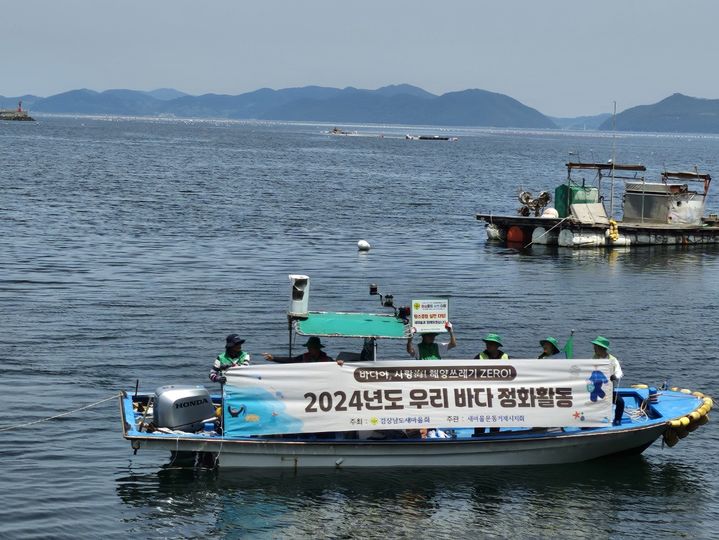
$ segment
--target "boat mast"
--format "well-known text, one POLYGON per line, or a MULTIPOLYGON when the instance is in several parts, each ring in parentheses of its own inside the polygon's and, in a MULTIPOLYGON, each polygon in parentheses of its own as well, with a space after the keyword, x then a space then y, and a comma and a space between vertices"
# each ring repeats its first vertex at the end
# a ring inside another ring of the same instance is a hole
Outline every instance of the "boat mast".
POLYGON ((616 135, 616 101, 613 101, 612 131, 612 157, 611 180, 610 203, 610 218, 614 218, 614 192, 615 174, 616 152, 616 145, 615 141, 616 135))

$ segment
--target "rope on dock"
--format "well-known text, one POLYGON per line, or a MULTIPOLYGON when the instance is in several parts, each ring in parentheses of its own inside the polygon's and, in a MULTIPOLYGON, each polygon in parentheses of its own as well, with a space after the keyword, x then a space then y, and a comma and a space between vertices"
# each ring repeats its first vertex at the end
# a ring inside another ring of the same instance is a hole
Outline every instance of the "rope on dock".
POLYGON ((0 428, 0 432, 8 431, 20 428, 27 427, 40 423, 66 416, 84 410, 91 408, 103 403, 120 397, 123 394, 117 393, 109 397, 93 403, 68 411, 52 416, 27 423, 19 424, 0 428))
MULTIPOLYGON (((567 216, 560 221, 552 227, 537 238, 538 239, 542 238, 544 236, 560 225, 565 221, 571 217, 567 216)), ((525 245, 523 249, 525 249, 529 247, 534 243, 534 238, 529 244, 525 245)))

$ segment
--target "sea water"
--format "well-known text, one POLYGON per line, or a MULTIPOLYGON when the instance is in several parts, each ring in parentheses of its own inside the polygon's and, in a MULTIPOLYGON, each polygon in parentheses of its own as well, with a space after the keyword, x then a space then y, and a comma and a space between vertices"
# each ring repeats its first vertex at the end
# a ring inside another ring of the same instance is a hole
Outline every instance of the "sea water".
MULTIPOLYGON (((162 384, 208 384, 209 369, 228 333, 239 333, 256 363, 264 352, 286 352, 290 272, 311 275, 311 309, 383 311, 366 287, 373 282, 405 306, 414 298, 447 297, 459 344, 449 357, 474 357, 485 332, 499 332, 511 357, 537 357, 540 339, 553 334, 563 343, 574 329, 576 356, 588 356, 597 333, 610 337, 613 352, 622 362, 626 384, 665 382, 718 396, 716 316, 719 306, 719 246, 574 251, 543 247, 519 250, 488 244, 475 212, 514 213, 518 189, 550 192, 566 178, 566 160, 605 161, 613 156, 611 133, 363 126, 342 126, 368 136, 334 137, 323 134, 330 125, 148 119, 41 117, 38 122, 0 124, 0 360, 2 367, 0 426, 26 424, 105 399, 123 389, 149 391, 162 384), (459 135, 458 142, 405 141, 404 133, 459 135), (366 238, 374 247, 367 253, 357 252, 356 241, 366 238)), ((656 443, 640 457, 552 467, 424 470, 207 471, 150 450, 134 454, 121 435, 118 405, 114 400, 49 421, 0 433, 0 538, 394 537, 711 537, 719 526, 718 480, 715 454, 719 432, 711 421, 670 450, 656 443)), ((617 134, 616 161, 645 163, 653 180, 663 170, 693 168, 719 175, 719 137, 617 134)), ((406 358, 403 342, 379 344, 382 358, 406 358)), ((362 344, 327 339, 330 356, 362 344)), ((719 198, 711 195, 708 211, 717 212, 719 198)))

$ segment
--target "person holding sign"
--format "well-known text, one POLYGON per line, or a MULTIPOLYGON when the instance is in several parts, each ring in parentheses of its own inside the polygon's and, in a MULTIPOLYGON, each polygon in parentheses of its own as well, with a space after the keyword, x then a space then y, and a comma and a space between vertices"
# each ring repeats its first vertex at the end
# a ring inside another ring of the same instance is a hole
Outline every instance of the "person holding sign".
POLYGON ((483 339, 485 346, 485 350, 475 356, 475 359, 495 359, 509 360, 509 355, 501 350, 502 345, 501 338, 497 333, 488 333, 483 339))
POLYGON ((592 343, 594 350, 593 359, 603 359, 608 358, 610 361, 610 379, 613 384, 613 401, 616 407, 612 425, 617 426, 621 425, 621 420, 625 407, 624 399, 616 392, 616 388, 620 380, 623 376, 623 372, 617 358, 609 353, 609 341, 606 337, 598 336, 592 343))
POLYGON ((441 360, 440 345, 447 350, 449 350, 457 346, 456 338, 453 332, 453 325, 447 320, 445 327, 450 337, 449 343, 435 343, 437 333, 421 333, 421 340, 416 349, 413 344, 412 334, 408 339, 406 349, 410 356, 423 360, 441 360))

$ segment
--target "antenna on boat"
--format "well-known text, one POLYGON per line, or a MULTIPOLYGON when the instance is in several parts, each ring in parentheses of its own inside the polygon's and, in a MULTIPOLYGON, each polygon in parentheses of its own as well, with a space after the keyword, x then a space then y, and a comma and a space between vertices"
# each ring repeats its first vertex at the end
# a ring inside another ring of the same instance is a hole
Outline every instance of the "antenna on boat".
POLYGON ((614 191, 615 175, 616 153, 616 101, 613 101, 612 129, 612 157, 611 180, 610 203, 610 218, 614 218, 614 191))

